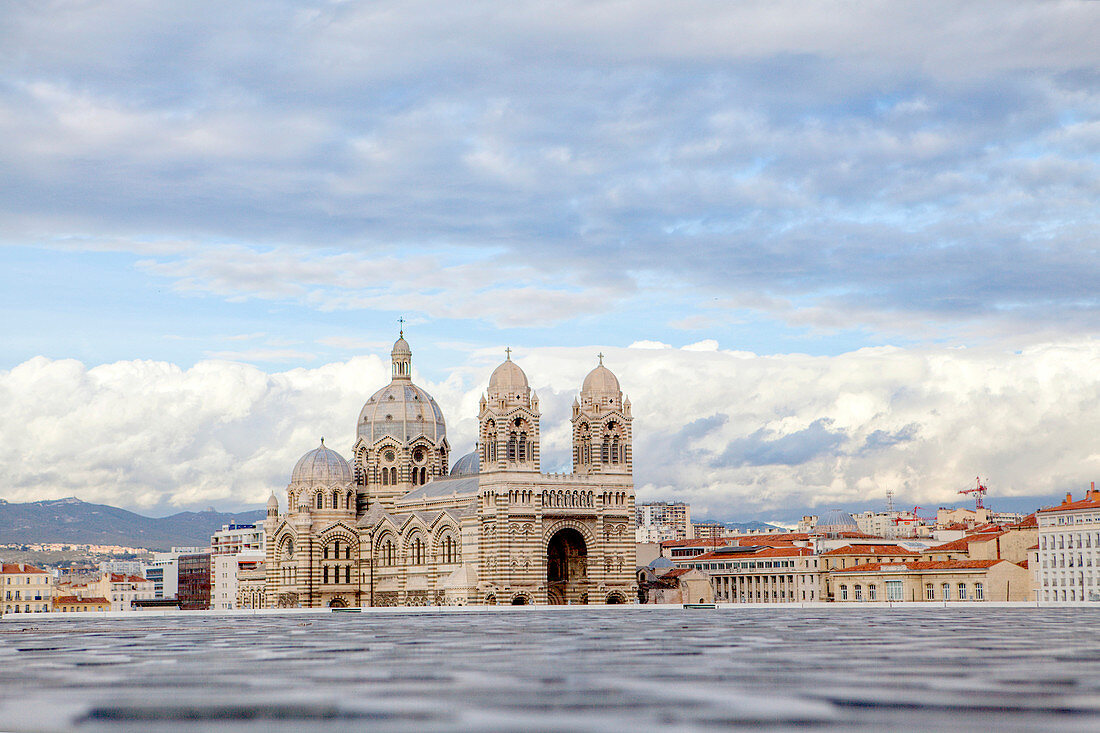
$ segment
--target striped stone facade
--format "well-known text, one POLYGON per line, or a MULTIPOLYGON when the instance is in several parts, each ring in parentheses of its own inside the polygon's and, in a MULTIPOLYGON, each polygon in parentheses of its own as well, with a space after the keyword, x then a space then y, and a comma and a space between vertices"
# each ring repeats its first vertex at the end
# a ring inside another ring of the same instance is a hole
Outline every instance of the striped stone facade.
POLYGON ((631 603, 636 599, 631 413, 614 375, 602 363, 587 376, 573 408, 574 470, 569 474, 540 473, 541 435, 538 399, 521 368, 509 358, 494 371, 479 407, 479 448, 446 472, 449 451, 442 414, 428 393, 411 383, 411 351, 403 337, 393 347, 393 380, 370 399, 361 414, 351 463, 323 445, 304 455, 293 471, 284 513, 273 494, 264 528, 268 537, 264 604, 269 607, 414 606, 418 605, 631 603))

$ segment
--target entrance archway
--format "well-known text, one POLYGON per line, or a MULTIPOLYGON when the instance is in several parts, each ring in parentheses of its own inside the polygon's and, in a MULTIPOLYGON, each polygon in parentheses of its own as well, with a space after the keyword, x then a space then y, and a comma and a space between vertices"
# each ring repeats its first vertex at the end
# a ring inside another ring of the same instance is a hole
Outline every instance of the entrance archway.
POLYGON ((566 527, 555 533, 550 539, 547 549, 547 562, 548 604, 561 605, 571 603, 582 603, 583 585, 587 579, 587 548, 582 534, 574 528, 566 527))
POLYGON ((347 602, 342 598, 338 597, 331 600, 328 605, 331 608, 347 608, 347 602))

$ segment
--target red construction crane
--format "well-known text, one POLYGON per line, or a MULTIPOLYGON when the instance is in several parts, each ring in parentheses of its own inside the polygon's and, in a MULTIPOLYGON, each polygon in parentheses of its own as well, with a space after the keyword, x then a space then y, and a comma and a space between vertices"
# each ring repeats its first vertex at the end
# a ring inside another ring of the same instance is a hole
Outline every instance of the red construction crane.
POLYGON ((974 488, 958 491, 959 494, 975 494, 975 501, 976 509, 980 509, 984 508, 983 499, 984 494, 987 492, 987 487, 983 485, 979 475, 976 479, 976 487, 974 488))
POLYGON ((915 506, 912 511, 912 517, 896 517, 891 520, 894 524, 913 522, 913 521, 920 522, 936 519, 933 517, 920 517, 918 513, 921 507, 915 506))

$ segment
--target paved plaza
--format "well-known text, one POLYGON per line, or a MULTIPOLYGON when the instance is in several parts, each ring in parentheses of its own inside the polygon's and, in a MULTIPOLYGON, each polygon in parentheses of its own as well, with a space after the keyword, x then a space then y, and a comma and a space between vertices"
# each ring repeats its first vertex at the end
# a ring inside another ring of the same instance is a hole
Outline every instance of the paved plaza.
POLYGON ((713 611, 634 607, 470 610, 462 612, 226 615, 191 614, 90 619, 35 616, 0 622, 0 731, 40 731, 545 730, 688 730, 751 727, 758 730, 1100 730, 1100 609, 953 607, 949 608, 724 608, 713 611))

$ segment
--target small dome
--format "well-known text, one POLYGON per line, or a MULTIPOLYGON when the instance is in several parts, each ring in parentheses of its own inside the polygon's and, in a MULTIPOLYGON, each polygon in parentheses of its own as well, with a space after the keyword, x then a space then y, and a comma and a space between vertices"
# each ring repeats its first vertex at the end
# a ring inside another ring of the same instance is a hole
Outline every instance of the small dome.
POLYGON ((859 532, 858 524, 851 514, 842 510, 830 510, 822 515, 815 525, 814 530, 816 532, 832 534, 837 534, 843 532, 859 532))
POLYGON ((391 356, 395 357, 400 356, 406 356, 411 357, 411 349, 407 341, 403 338, 403 334, 395 343, 391 351, 391 356))
POLYGON ((269 510, 273 509, 277 511, 279 506, 277 497, 275 495, 273 491, 267 502, 267 507, 269 510))
POLYGON ((603 394, 618 395, 621 391, 618 380, 614 374, 607 368, 602 363, 592 370, 585 378, 582 387, 582 392, 593 394, 603 394))
POLYGON ((477 451, 472 451, 459 459, 454 465, 450 473, 452 477, 472 475, 477 475, 479 472, 479 455, 477 451))
POLYGON ((672 561, 664 557, 657 557, 647 566, 652 569, 672 568, 676 567, 672 561))
POLYGON ((350 482, 352 478, 352 471, 347 461, 337 453, 324 446, 322 438, 321 445, 305 454, 297 463, 292 472, 291 483, 328 485, 329 484, 350 482))
POLYGON ((529 384, 525 373, 515 362, 511 361, 509 353, 508 358, 494 370, 489 380, 488 391, 491 395, 524 395, 529 389, 529 384))

